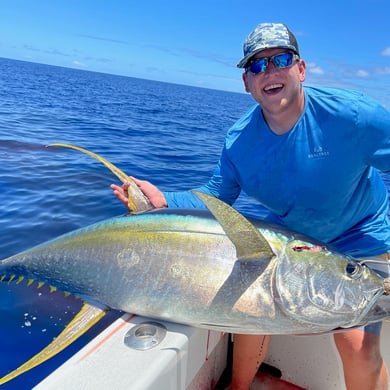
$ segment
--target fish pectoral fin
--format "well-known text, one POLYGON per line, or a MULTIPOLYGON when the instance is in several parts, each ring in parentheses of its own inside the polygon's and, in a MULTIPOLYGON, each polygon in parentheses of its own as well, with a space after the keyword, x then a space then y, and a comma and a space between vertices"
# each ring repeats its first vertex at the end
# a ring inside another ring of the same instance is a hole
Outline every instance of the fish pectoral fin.
POLYGON ((235 246, 237 254, 237 260, 241 261, 260 260, 268 261, 274 256, 274 252, 268 242, 258 229, 255 228, 250 221, 232 207, 214 197, 207 194, 196 191, 192 191, 206 206, 218 221, 221 225, 226 234, 235 246))
POLYGON ((13 371, 1 378, 0 379, 0 384, 3 384, 39 365, 59 353, 82 335, 101 319, 107 312, 108 308, 97 307, 84 303, 79 313, 73 318, 62 332, 47 346, 36 355, 13 371))
POLYGON ((128 200, 130 212, 132 214, 139 214, 155 209, 155 208, 150 201, 138 187, 132 179, 125 173, 113 164, 101 156, 92 152, 88 150, 74 145, 63 143, 54 143, 47 146, 50 147, 65 147, 73 149, 84 153, 94 158, 102 163, 123 183, 127 182, 129 183, 128 194, 128 200))

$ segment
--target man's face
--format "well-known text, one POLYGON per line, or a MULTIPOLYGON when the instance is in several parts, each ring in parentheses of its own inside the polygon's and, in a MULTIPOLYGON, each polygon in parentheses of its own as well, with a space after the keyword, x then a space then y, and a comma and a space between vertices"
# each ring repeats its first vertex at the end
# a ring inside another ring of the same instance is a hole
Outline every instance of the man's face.
MULTIPOLYGON (((276 110, 281 109, 293 101, 294 98, 298 97, 301 90, 301 84, 305 79, 305 62, 294 55, 290 66, 279 68, 269 58, 282 53, 291 53, 290 51, 282 48, 275 48, 262 51, 251 58, 248 64, 257 59, 268 58, 268 64, 265 71, 258 73, 254 73, 247 68, 243 75, 243 79, 246 92, 251 93, 254 99, 261 104, 264 109, 276 110)), ((254 70, 263 69, 257 65, 254 70)), ((274 59, 276 63, 278 58, 274 59)))

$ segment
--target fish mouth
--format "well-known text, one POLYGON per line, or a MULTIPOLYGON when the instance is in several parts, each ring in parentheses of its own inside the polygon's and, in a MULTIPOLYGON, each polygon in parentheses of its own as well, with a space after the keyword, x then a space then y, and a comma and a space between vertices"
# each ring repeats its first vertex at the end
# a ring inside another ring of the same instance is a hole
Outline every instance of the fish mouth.
POLYGON ((375 303, 363 317, 362 317, 360 322, 363 324, 371 323, 380 321, 386 318, 390 317, 390 295, 386 294, 381 294, 377 299, 375 303))

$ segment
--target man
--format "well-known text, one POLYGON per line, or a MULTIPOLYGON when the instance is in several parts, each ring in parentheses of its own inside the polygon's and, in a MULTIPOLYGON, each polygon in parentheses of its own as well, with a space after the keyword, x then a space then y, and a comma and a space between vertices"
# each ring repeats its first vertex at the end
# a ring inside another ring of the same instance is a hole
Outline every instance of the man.
MULTIPOLYGON (((374 101, 360 93, 348 90, 304 87, 306 64, 300 57, 297 40, 286 25, 277 23, 261 23, 248 37, 243 45, 244 56, 237 66, 244 69, 243 78, 245 89, 258 103, 229 130, 219 162, 209 182, 198 190, 208 193, 230 204, 234 203, 242 189, 269 209, 269 220, 321 240, 356 258, 371 257, 382 257, 390 260, 390 224, 388 218, 388 193, 379 171, 390 172, 390 113, 374 101)), ((387 389, 388 374, 380 353, 380 323, 361 328, 334 334, 334 339, 343 364, 346 387, 350 390, 387 389)), ((231 389, 249 389, 254 376, 267 351, 270 337, 258 335, 234 335, 233 371, 231 389)), ((189 191, 163 193, 150 183, 135 179, 138 186, 156 207, 204 207, 189 191)), ((120 187, 112 185, 115 195, 126 205, 126 186, 120 187)))

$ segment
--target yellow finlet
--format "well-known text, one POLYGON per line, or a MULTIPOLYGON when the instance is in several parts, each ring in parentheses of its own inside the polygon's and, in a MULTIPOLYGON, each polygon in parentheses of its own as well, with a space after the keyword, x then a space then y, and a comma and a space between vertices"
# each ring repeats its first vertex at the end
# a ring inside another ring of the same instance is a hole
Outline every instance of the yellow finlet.
POLYGON ((88 330, 104 316, 108 309, 89 305, 85 303, 82 307, 80 311, 59 335, 47 346, 37 354, 25 363, 13 371, 1 378, 0 379, 0 385, 5 383, 26 372, 51 358, 64 349, 88 330))
POLYGON ((129 182, 128 199, 129 209, 131 214, 139 214, 154 209, 154 207, 146 196, 142 192, 131 178, 121 170, 103 157, 88 150, 74 145, 63 143, 55 143, 47 145, 50 147, 56 146, 65 147, 77 150, 84 153, 89 155, 102 163, 123 183, 129 182))

